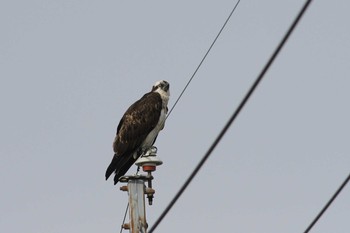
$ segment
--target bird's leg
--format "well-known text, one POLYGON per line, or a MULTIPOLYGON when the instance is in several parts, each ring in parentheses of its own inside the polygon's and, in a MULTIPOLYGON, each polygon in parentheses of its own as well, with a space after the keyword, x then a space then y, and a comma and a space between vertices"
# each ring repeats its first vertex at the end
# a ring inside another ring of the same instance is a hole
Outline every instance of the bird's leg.
POLYGON ((153 146, 149 147, 146 147, 142 148, 142 155, 140 156, 145 157, 146 157, 154 155, 157 153, 157 147, 153 146))

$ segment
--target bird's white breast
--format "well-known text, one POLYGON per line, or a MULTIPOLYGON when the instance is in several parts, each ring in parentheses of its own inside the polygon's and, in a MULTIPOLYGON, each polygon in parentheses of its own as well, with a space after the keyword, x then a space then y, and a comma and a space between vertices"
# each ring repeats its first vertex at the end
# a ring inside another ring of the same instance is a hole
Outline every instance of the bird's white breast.
POLYGON ((156 126, 147 136, 142 145, 142 148, 146 148, 151 147, 154 140, 157 136, 160 130, 161 131, 163 129, 166 117, 166 114, 165 109, 162 109, 161 112, 161 114, 158 122, 156 126))

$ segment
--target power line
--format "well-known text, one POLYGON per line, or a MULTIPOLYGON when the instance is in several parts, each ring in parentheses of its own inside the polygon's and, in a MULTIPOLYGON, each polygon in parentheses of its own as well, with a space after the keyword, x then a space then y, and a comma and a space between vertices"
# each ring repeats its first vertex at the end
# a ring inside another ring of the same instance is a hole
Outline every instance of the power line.
POLYGON ((348 176, 345 180, 337 190, 331 198, 326 204, 323 208, 318 214, 315 218, 310 224, 306 230, 305 229, 304 233, 308 233, 321 217, 332 203, 336 198, 338 195, 346 185, 350 179, 350 172, 348 176))
POLYGON ((149 233, 153 233, 153 232, 164 218, 179 198, 185 190, 201 168, 206 161, 227 131, 242 109, 259 84, 269 68, 294 30, 296 26, 304 14, 306 10, 312 1, 313 0, 307 0, 302 8, 277 47, 264 67, 259 75, 256 79, 231 117, 208 150, 199 163, 195 168, 183 185, 159 217, 151 228, 149 233))
POLYGON ((194 77, 204 61, 214 45, 219 37, 221 33, 230 19, 237 7, 240 2, 240 0, 238 0, 235 5, 233 9, 227 18, 217 35, 207 51, 197 67, 189 80, 182 91, 172 107, 169 112, 166 118, 168 118, 174 108, 175 107, 185 91, 194 77))
POLYGON ((129 201, 126 207, 126 210, 125 211, 123 220, 121 226, 120 233, 122 233, 124 224, 126 219, 127 214, 129 206, 129 201))

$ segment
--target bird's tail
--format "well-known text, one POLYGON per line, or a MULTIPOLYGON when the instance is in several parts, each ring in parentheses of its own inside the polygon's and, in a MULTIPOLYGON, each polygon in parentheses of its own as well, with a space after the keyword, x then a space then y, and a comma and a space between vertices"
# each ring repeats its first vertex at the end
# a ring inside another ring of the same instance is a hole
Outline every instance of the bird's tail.
POLYGON ((120 157, 115 154, 114 154, 113 158, 111 162, 106 171, 105 175, 106 181, 109 178, 112 173, 116 170, 118 163, 120 159, 120 157))
POLYGON ((110 164, 107 169, 105 174, 106 180, 108 179, 113 172, 115 172, 114 183, 114 184, 118 183, 120 177, 126 174, 126 173, 129 169, 135 162, 138 159, 131 156, 119 156, 116 154, 114 154, 113 158, 110 164))

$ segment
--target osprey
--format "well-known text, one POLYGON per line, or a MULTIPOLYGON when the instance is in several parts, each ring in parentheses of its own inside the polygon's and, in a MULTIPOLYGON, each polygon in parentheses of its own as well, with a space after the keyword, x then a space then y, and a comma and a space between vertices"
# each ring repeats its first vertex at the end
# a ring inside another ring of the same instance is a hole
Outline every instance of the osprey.
POLYGON ((112 173, 115 172, 114 185, 118 182, 120 177, 124 175, 137 159, 153 145, 159 133, 163 128, 168 110, 167 106, 170 94, 169 87, 169 83, 163 80, 155 83, 151 91, 146 94, 127 109, 119 123, 115 139, 113 145, 114 155, 112 160, 105 173, 106 181, 112 173))

